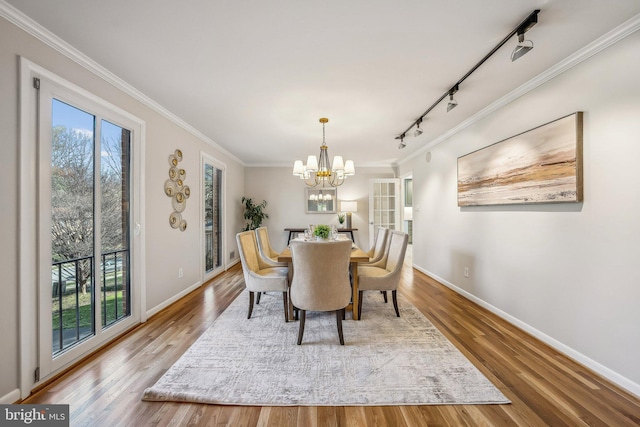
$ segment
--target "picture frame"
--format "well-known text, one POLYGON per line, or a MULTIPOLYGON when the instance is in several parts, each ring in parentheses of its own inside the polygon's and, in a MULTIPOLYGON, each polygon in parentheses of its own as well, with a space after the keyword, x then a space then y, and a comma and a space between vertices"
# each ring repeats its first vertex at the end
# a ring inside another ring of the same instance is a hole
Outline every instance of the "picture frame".
POLYGON ((583 202, 582 144, 583 140, 583 112, 576 112, 473 152, 458 158, 457 173, 458 207, 470 206, 583 202))
POLYGON ((305 188, 305 213, 320 213, 324 214, 335 213, 337 212, 337 205, 338 201, 337 196, 337 188, 322 188, 318 189, 312 188, 305 188))

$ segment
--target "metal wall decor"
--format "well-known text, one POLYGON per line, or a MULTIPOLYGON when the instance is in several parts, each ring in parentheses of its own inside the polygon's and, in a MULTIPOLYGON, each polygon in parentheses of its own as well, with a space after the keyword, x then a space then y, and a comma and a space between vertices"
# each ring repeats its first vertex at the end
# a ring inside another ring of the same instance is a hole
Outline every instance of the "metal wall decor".
POLYGON ((186 177, 186 171, 178 166, 179 163, 183 158, 182 150, 176 149, 174 154, 169 155, 169 179, 165 180, 164 188, 165 194, 171 198, 172 206, 174 211, 169 215, 169 223, 172 228, 185 231, 187 227, 187 222, 182 217, 182 213, 186 207, 186 201, 190 195, 190 187, 184 184, 186 177))

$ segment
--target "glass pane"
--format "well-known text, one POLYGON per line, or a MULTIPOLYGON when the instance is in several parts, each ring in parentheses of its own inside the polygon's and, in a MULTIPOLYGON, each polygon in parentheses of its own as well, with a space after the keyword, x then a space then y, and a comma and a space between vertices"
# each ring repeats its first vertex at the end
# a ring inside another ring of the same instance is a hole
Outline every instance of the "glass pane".
POLYGON ((204 213, 205 221, 204 225, 205 229, 205 271, 209 272, 221 266, 222 266, 222 208, 221 204, 222 184, 222 170, 215 167, 209 164, 205 163, 204 170, 204 213))
POLYGON ((407 207, 411 207, 412 205, 413 190, 412 179, 405 179, 405 206, 407 207))
POLYGON ((214 225, 216 237, 215 244, 214 244, 216 256, 215 257, 215 268, 221 267, 223 262, 222 245, 222 177, 223 173, 221 169, 216 169, 215 191, 214 206, 214 225))
POLYGON ((204 210, 205 244, 205 271, 210 271, 214 269, 213 230, 214 202, 213 194, 214 190, 213 182, 214 176, 214 167, 208 164, 205 164, 204 171, 204 210))
POLYGON ((54 99, 52 103, 51 217, 53 308, 52 316, 53 324, 53 355, 58 354, 83 339, 94 334, 95 328, 94 323, 93 282, 92 278, 94 243, 94 141, 95 119, 93 115, 54 99))
POLYGON ((101 182, 101 262, 99 271, 101 286, 101 310, 102 326, 106 327, 131 314, 130 305, 130 253, 129 232, 130 228, 129 215, 130 179, 130 151, 131 131, 103 120, 101 124, 101 144, 100 148, 101 158, 100 178, 101 182))

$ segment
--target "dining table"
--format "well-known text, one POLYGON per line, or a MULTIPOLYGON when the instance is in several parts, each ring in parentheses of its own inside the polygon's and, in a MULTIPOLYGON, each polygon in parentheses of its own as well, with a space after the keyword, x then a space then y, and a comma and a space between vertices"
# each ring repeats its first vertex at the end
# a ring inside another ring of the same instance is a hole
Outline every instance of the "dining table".
MULTIPOLYGON (((351 304, 346 307, 347 310, 351 310, 353 320, 359 320, 358 313, 358 300, 359 296, 358 289, 358 262, 369 262, 369 256, 361 249, 354 244, 353 243, 350 258, 350 270, 352 281, 352 297, 351 304)), ((288 262, 288 281, 291 285, 294 273, 291 251, 287 246, 278 256, 277 259, 280 262, 288 262)), ((289 319, 293 319, 293 306, 291 302, 291 298, 288 298, 289 302, 289 319)), ((313 244, 323 244, 320 242, 310 242, 313 244)))

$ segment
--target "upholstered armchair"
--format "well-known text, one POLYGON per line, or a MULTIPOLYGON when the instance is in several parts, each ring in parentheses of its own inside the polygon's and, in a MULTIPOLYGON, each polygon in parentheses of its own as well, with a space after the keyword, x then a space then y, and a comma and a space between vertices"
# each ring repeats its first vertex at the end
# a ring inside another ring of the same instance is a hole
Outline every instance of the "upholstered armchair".
POLYGON ((277 267, 286 267, 288 263, 284 262, 278 262, 277 259, 279 253, 273 250, 271 246, 268 232, 267 227, 260 227, 255 230, 258 245, 259 253, 267 264, 277 267))
POLYGON ((361 264, 369 265, 374 264, 381 262, 383 267, 386 262, 383 258, 385 256, 385 252, 388 248, 387 244, 389 231, 387 228, 380 227, 377 232, 374 244, 367 253, 369 257, 369 261, 361 264))
POLYGON ((359 296, 358 313, 360 319, 362 309, 363 291, 372 290, 381 291, 385 292, 391 290, 393 302, 397 317, 400 317, 397 302, 397 288, 401 277, 401 273, 408 241, 408 234, 399 231, 391 230, 389 234, 388 253, 384 266, 370 265, 358 265, 358 276, 359 282, 358 286, 359 296))
POLYGON ((345 307, 349 304, 351 297, 351 290, 348 270, 351 252, 352 240, 337 240, 325 242, 315 242, 291 241, 291 250, 294 273, 291 285, 290 296, 293 305, 300 313, 300 321, 297 345, 302 344, 306 315, 306 311, 335 311, 340 344, 344 345, 342 326, 345 307))
POLYGON ((255 232, 252 230, 239 233, 236 236, 237 243, 241 260, 245 284, 249 292, 249 309, 247 319, 251 318, 254 302, 254 292, 258 293, 272 291, 281 291, 283 295, 285 321, 288 321, 288 267, 275 267, 267 263, 260 257, 255 232))

